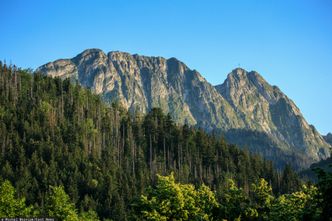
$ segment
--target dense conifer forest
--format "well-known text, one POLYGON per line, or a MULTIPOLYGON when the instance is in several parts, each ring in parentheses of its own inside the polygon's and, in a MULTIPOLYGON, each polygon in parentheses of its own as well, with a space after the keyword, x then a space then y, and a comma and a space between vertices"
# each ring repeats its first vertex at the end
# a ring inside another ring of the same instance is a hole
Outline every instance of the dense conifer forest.
POLYGON ((302 186, 302 182, 294 171, 287 165, 283 171, 275 170, 272 163, 226 142, 223 138, 186 125, 177 125, 170 116, 155 107, 145 117, 138 113, 129 113, 116 103, 110 106, 104 103, 101 98, 69 80, 54 79, 26 70, 0 64, 0 217, 16 217, 20 216, 33 217, 55 217, 61 220, 231 220, 239 219, 248 220, 279 220, 290 216, 294 220, 328 220, 331 215, 331 175, 320 170, 320 182, 315 186, 302 186))

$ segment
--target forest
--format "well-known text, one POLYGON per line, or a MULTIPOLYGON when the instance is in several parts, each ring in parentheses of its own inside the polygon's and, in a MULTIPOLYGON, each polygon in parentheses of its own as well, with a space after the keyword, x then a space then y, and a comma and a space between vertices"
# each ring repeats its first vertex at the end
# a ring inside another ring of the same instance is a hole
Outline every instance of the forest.
POLYGON ((224 138, 187 125, 179 125, 160 109, 154 107, 146 116, 139 113, 129 113, 115 102, 111 105, 105 104, 100 97, 83 88, 74 82, 49 77, 0 63, 0 217, 54 217, 60 220, 282 220, 331 220, 332 214, 331 208, 332 174, 317 169, 319 179, 317 184, 304 183, 288 165, 282 171, 276 170, 271 162, 227 142, 224 138))

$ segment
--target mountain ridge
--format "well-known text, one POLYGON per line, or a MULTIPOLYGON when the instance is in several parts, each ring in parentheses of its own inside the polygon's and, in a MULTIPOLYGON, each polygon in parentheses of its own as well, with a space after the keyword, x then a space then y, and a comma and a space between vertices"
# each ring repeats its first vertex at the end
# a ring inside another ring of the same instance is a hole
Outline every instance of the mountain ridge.
MULTIPOLYGON (((94 93, 99 94, 109 103, 116 101, 132 112, 140 112, 145 113, 154 107, 159 107, 164 111, 171 114, 174 119, 181 124, 185 123, 203 128, 209 131, 218 130, 226 134, 231 130, 240 131, 246 130, 265 134, 263 139, 271 139, 271 149, 279 150, 287 156, 299 155, 294 162, 289 162, 296 167, 307 167, 312 163, 328 157, 330 147, 314 127, 308 124, 293 101, 286 96, 277 86, 272 86, 256 71, 248 72, 240 67, 233 70, 222 84, 214 86, 207 81, 198 71, 190 69, 182 62, 175 58, 152 57, 116 51, 105 54, 101 49, 88 49, 71 59, 62 59, 51 62, 39 67, 37 71, 53 77, 70 78, 77 81, 83 86, 91 89, 94 93)), ((240 138, 237 132, 228 137, 234 144, 239 144, 240 138)), ((259 144, 251 144, 250 150, 263 149, 259 144)), ((268 155, 273 159, 273 154, 262 154, 268 155)))

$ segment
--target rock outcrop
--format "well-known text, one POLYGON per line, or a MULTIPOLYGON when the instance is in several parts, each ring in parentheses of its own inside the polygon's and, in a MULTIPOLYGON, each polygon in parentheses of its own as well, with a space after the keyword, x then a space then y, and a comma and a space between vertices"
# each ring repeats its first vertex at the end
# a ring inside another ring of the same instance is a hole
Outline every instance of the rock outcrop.
MULTIPOLYGON (((266 139, 271 142, 280 149, 282 153, 286 153, 290 156, 294 155, 296 159, 303 158, 297 163, 299 167, 304 167, 321 159, 326 159, 329 155, 329 146, 323 138, 313 126, 308 124, 297 107, 292 100, 287 97, 278 87, 269 85, 256 71, 248 72, 239 68, 232 71, 228 76, 224 83, 215 87, 219 92, 229 103, 238 115, 244 122, 244 129, 246 130, 259 132, 265 135, 266 139)), ((234 143, 243 144, 243 140, 237 143, 237 137, 230 137, 234 143)), ((276 153, 272 152, 268 159, 274 159, 276 153)), ((251 149, 259 149, 255 144, 251 149)), ((246 139, 247 135, 241 138, 246 139)))

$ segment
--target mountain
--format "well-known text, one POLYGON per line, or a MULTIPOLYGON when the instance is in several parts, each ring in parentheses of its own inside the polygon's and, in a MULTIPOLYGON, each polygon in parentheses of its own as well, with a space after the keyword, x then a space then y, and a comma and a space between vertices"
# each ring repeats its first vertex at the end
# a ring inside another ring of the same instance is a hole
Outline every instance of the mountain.
POLYGON ((235 130, 225 133, 229 140, 235 143, 240 144, 252 143, 253 137, 258 137, 261 142, 265 140, 265 145, 258 145, 252 144, 250 149, 257 152, 264 152, 269 159, 274 159, 276 152, 272 146, 277 146, 282 150, 279 154, 288 153, 287 161, 294 160, 302 158, 303 161, 298 163, 300 167, 305 167, 311 163, 321 159, 325 159, 329 154, 329 146, 315 128, 314 126, 308 124, 302 115, 298 107, 276 86, 272 86, 267 82, 256 71, 248 72, 242 69, 235 69, 227 77, 224 83, 215 87, 218 91, 230 104, 240 118, 244 121, 246 133, 241 130, 235 130), (270 146, 273 148, 266 149, 270 146))
POLYGON ((63 59, 48 63, 38 68, 37 71, 52 77, 69 78, 90 89, 95 93, 101 95, 105 101, 111 103, 116 101, 131 112, 137 112, 146 113, 154 107, 159 107, 164 111, 171 114, 178 123, 183 124, 195 125, 209 131, 214 130, 218 131, 233 143, 248 147, 251 151, 259 153, 272 160, 278 165, 282 166, 287 163, 291 163, 296 168, 308 167, 313 163, 328 157, 330 147, 314 127, 308 124, 295 104, 275 86, 271 86, 256 72, 248 72, 239 68, 232 71, 222 85, 213 86, 202 77, 200 73, 187 67, 184 63, 174 58, 167 59, 160 57, 150 57, 122 52, 109 52, 107 55, 99 49, 88 49, 71 59, 63 59))
MULTIPOLYGON (((279 172, 273 168, 272 162, 227 143, 223 139, 187 125, 177 125, 169 115, 165 115, 160 109, 154 108, 144 116, 133 116, 117 105, 106 105, 99 96, 93 94, 88 90, 76 84, 72 84, 68 79, 51 78, 4 65, 0 64, 0 217, 11 216, 24 216, 18 210, 24 205, 25 199, 13 203, 18 197, 25 198, 28 205, 32 205, 38 210, 30 216, 54 217, 58 220, 99 220, 91 215, 94 210, 102 220, 146 220, 144 219, 131 219, 132 206, 141 195, 149 192, 148 187, 156 184, 157 174, 164 175, 174 173, 176 180, 182 183, 190 183, 197 186, 204 184, 218 191, 224 190, 230 178, 245 191, 249 192, 251 183, 257 183, 262 178, 268 180, 275 194, 279 195, 286 185, 291 185, 288 191, 297 191, 300 187, 300 181, 293 178, 291 184, 288 179, 294 176, 279 176, 279 172), (89 218, 74 219, 72 215, 66 217, 76 207, 78 213, 89 212, 89 218), (57 193, 55 198, 48 196, 53 188, 59 186, 67 192, 71 199, 71 204, 68 195, 57 193), (17 194, 10 188, 2 186, 4 180, 9 180, 17 190, 17 194), (57 206, 51 207, 53 201, 57 206)), ((177 190, 169 192, 171 196, 175 195, 183 197, 177 190)), ((212 195, 206 195, 209 199, 212 195)))
POLYGON ((108 102, 118 101, 121 105, 129 110, 145 113, 153 107, 160 107, 166 112, 172 113, 175 120, 180 123, 187 123, 191 125, 199 124, 202 127, 207 129, 220 128, 225 129, 244 126, 242 120, 238 121, 239 119, 233 109, 211 84, 208 83, 197 71, 189 69, 186 65, 174 58, 167 59, 160 57, 149 57, 136 55, 120 52, 110 52, 107 55, 100 50, 96 49, 91 49, 85 51, 72 59, 64 59, 49 63, 36 70, 53 77, 70 78, 77 80, 82 85, 103 96, 108 102), (193 99, 195 97, 199 99, 193 99))

